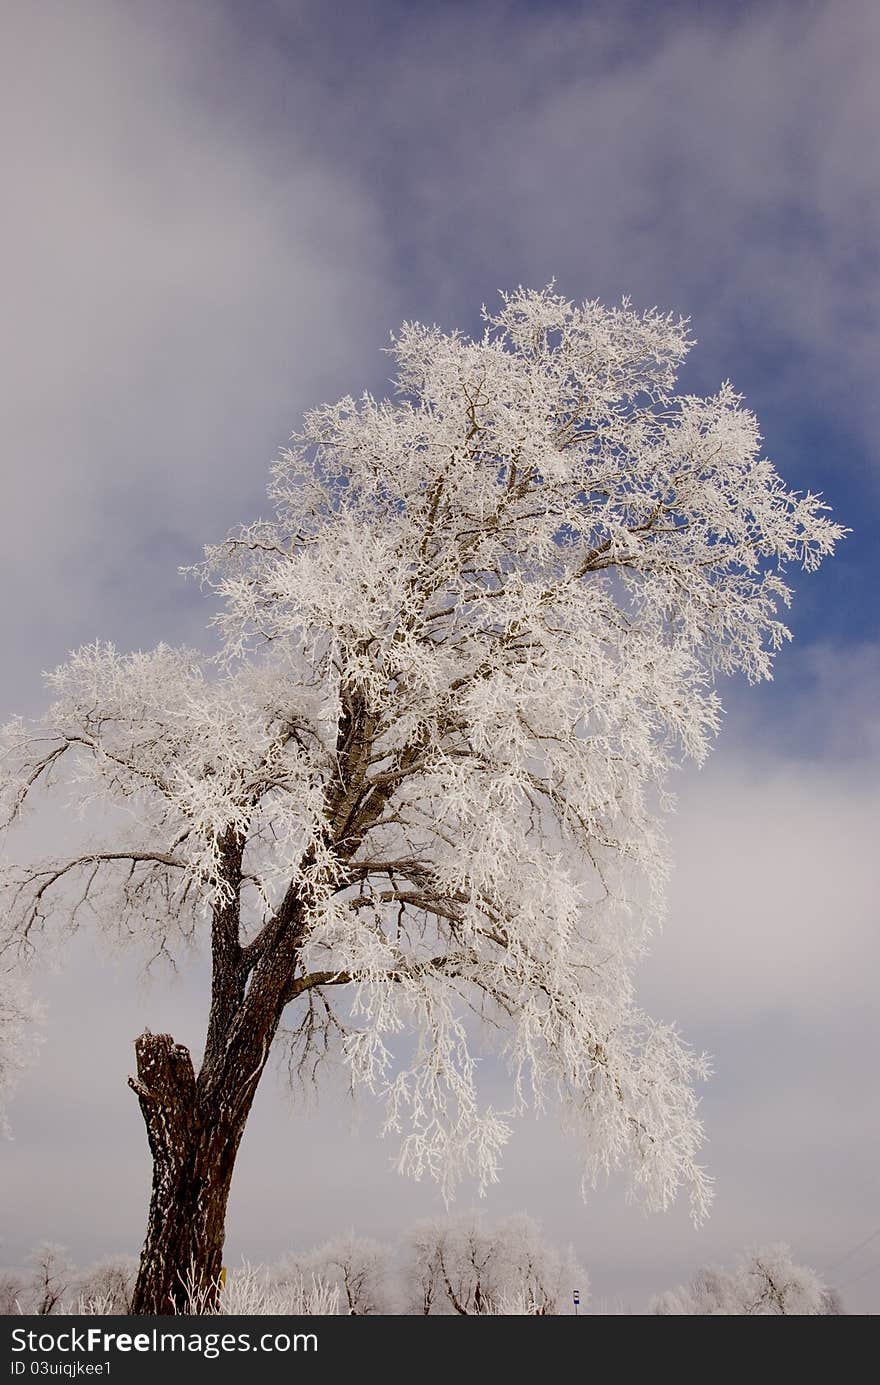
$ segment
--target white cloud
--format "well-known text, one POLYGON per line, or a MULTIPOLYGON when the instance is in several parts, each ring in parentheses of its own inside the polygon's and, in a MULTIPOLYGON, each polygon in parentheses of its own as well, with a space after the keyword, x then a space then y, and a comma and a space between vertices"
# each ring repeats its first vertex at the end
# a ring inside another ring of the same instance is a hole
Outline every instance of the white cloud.
POLYGON ((375 214, 355 175, 329 163, 294 130, 264 146, 258 129, 238 127, 214 83, 237 80, 223 65, 227 32, 220 14, 180 37, 172 12, 97 4, 21 6, 6 27, 1 76, 9 117, 0 130, 6 211, 2 232, 6 331, 2 349, 4 517, 0 580, 18 596, 6 615, 4 641, 40 660, 61 657, 69 643, 107 633, 135 646, 202 623, 174 570, 246 513, 262 509, 267 462, 315 395, 359 385, 365 321, 386 331, 385 250, 375 214))
POLYGON ((823 1026, 842 1011, 869 1010, 876 988, 877 939, 874 848, 880 793, 864 770, 766 757, 760 760, 721 751, 707 769, 687 785, 671 832, 676 866, 670 894, 670 918, 645 969, 645 986, 663 993, 665 1006, 689 1028, 694 1024, 735 1026, 772 1013, 823 1026))

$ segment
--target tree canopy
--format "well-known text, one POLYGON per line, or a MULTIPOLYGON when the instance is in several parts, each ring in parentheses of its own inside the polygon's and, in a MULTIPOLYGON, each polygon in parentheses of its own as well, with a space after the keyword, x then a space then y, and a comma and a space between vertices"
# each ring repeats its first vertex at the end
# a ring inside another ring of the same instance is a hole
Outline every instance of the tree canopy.
POLYGON ((702 761, 720 724, 716 675, 741 671, 751 681, 766 678, 787 633, 778 611, 789 602, 788 567, 815 568, 842 534, 818 496, 790 491, 762 452, 757 422, 728 383, 709 399, 675 393, 677 372, 690 346, 686 322, 652 311, 570 304, 552 290, 507 294, 478 339, 407 323, 392 344, 397 394, 389 401, 367 395, 311 411, 272 471, 274 517, 249 524, 208 552, 196 572, 218 598, 219 660, 168 647, 127 654, 100 643, 79 650, 48 678, 55 702, 38 726, 15 720, 4 732, 2 791, 9 824, 45 794, 71 802, 95 824, 88 847, 7 867, 2 934, 8 947, 38 948, 91 916, 115 939, 172 955, 207 930, 215 969, 201 1085, 221 1084, 222 1058, 241 1034, 254 1034, 260 1072, 282 1011, 289 1013, 295 1062, 308 1072, 326 1048, 339 1051, 356 1082, 380 1094, 405 1173, 434 1176, 449 1194, 463 1174, 494 1180, 513 1115, 554 1100, 582 1143, 586 1182, 622 1166, 650 1208, 664 1208, 684 1184, 700 1217, 711 1195, 698 1155, 702 1135, 693 1083, 707 1068, 670 1025, 650 1019, 637 1005, 632 974, 662 913, 668 862, 662 823, 670 770, 685 757, 702 761), (497 1051, 511 1077, 509 1100, 487 1104, 478 1081, 478 1045, 497 1051))

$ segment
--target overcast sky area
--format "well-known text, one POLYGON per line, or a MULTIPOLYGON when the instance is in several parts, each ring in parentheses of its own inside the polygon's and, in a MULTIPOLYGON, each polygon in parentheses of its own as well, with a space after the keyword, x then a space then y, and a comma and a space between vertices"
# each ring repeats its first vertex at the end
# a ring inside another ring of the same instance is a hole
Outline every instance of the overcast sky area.
MULTIPOLYGON (((388 384, 387 334, 410 317, 471 331, 499 289, 556 282, 565 296, 654 305, 690 316, 696 341, 683 386, 707 393, 729 377, 759 415, 767 451, 790 486, 820 490, 852 534, 817 575, 795 578, 794 643, 780 654, 774 683, 724 686, 725 729, 707 767, 680 775, 669 920, 642 975, 642 1003, 715 1057, 702 1105, 717 1196, 711 1220, 695 1232, 684 1206, 648 1219, 614 1183, 581 1202, 578 1155, 549 1118, 518 1127, 499 1183, 482 1203, 489 1219, 524 1209, 589 1267, 596 1303, 644 1312, 649 1296, 751 1245, 780 1240, 837 1283, 851 1312, 875 1312, 880 1299, 880 1235, 851 1257, 847 1252, 880 1227, 876 885, 880 744, 877 537, 880 520, 878 349, 880 7, 872 0, 735 3, 297 3, 293 0, 6 0, 0 61, 4 301, 2 336, 2 718, 42 710, 41 672, 96 637, 133 651, 163 640, 209 646, 210 603, 177 571, 236 523, 264 513, 267 466, 309 405, 388 384)), ((106 959, 84 934, 39 988, 50 1010, 46 1043, 10 1110, 13 1139, 0 1144, 0 1263, 15 1265, 44 1237, 65 1244, 81 1264, 110 1251, 138 1252, 145 1224, 150 1168, 138 1104, 126 1086, 135 1035, 146 1025, 199 1048, 206 1012, 206 972, 196 965, 173 986, 139 983, 133 959, 106 959)), ((226 1263, 268 1261, 346 1230, 386 1238, 443 1207, 435 1187, 401 1180, 366 1104, 356 1125, 341 1089, 310 1112, 267 1073, 243 1145, 230 1203, 226 1263)))

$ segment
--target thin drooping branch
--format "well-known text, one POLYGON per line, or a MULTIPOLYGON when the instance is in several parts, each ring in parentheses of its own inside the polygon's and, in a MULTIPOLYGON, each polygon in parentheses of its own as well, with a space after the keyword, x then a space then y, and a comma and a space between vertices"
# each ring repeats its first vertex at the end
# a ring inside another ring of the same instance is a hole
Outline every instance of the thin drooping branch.
POLYGON ((90 852, 53 865, 18 869, 12 879, 12 897, 14 906, 23 903, 22 920, 19 934, 20 940, 28 940, 33 927, 45 921, 50 907, 47 898, 56 886, 69 875, 87 868, 91 870, 84 893, 72 906, 71 912, 74 917, 79 904, 86 901, 95 879, 95 870, 103 865, 124 862, 133 867, 140 865, 158 865, 176 870, 187 871, 187 863, 170 853, 137 849, 128 851, 110 851, 90 852))

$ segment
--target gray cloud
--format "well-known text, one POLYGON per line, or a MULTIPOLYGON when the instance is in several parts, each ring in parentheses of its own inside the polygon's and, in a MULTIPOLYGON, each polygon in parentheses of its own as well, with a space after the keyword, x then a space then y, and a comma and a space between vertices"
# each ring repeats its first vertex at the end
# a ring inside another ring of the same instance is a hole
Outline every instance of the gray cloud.
MULTIPOLYGON (((431 9, 372 44, 353 68, 344 101, 321 101, 322 136, 341 161, 362 160, 385 196, 386 228, 398 260, 413 268, 414 310, 444 317, 472 312, 474 290, 487 297, 513 280, 539 284, 556 274, 565 292, 616 297, 623 293, 692 313, 707 356, 757 374, 772 360, 772 391, 803 392, 805 370, 826 409, 873 419, 867 348, 876 341, 880 200, 875 133, 878 112, 874 73, 880 29, 876 5, 857 0, 845 7, 809 3, 730 7, 569 6, 533 8, 508 5, 431 9)), ((281 7, 289 36, 299 33, 301 7, 281 7)))

